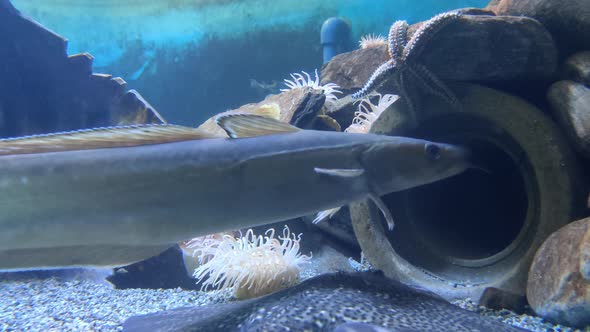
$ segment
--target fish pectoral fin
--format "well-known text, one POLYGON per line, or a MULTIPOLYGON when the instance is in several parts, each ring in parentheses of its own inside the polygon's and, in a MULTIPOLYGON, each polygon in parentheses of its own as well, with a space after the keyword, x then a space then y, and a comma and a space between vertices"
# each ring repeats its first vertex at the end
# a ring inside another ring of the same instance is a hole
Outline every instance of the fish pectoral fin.
POLYGON ((247 113, 228 113, 220 115, 215 118, 215 122, 232 138, 240 138, 260 136, 296 132, 301 130, 299 128, 270 117, 247 113))
POLYGON ((364 169, 338 169, 318 168, 314 168, 314 171, 319 174, 323 174, 336 177, 343 177, 347 178, 356 177, 360 176, 364 174, 364 169))
POLYGON ((392 231, 395 225, 393 218, 389 210, 386 205, 378 195, 374 194, 369 194, 369 197, 382 213, 387 223, 388 227, 389 230, 392 231))
POLYGON ((332 218, 341 208, 342 207, 335 207, 337 208, 333 208, 319 212, 317 213, 315 218, 312 222, 312 223, 317 224, 323 220, 332 218))

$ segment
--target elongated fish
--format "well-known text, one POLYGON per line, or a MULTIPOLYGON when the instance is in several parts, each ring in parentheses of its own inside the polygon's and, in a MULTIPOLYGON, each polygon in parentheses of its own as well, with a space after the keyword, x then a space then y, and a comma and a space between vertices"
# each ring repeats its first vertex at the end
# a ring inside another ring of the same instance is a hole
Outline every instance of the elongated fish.
MULTIPOLYGON (((248 114, 226 114, 215 120, 231 138, 214 137, 196 129, 169 125, 128 126, 0 140, 0 270, 7 270, 91 266, 123 266, 155 255, 178 242, 197 236, 286 220, 371 197, 381 209, 385 207, 378 196, 432 182, 462 172, 467 166, 464 151, 458 147, 415 139, 377 135, 303 130, 270 118, 248 114)), ((384 208, 389 223, 393 222, 384 208)))

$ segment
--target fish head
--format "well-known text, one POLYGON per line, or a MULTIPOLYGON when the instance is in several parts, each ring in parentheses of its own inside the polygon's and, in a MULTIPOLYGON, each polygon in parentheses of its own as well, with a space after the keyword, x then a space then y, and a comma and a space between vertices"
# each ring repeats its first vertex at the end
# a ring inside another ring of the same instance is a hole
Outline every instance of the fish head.
POLYGON ((417 139, 401 137, 387 137, 389 138, 373 145, 363 152, 362 157, 363 166, 367 172, 369 182, 373 190, 380 195, 412 188, 447 178, 460 173, 470 167, 468 150, 460 146, 417 139))

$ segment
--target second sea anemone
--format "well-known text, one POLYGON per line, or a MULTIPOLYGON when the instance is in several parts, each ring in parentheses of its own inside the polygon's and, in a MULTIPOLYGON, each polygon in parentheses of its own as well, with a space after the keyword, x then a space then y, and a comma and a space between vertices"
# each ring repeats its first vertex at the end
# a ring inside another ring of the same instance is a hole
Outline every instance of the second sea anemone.
POLYGON ((373 104, 369 98, 361 100, 358 111, 356 112, 351 125, 345 129, 346 132, 359 133, 368 133, 374 121, 390 106, 399 99, 399 95, 385 94, 386 95, 376 94, 378 98, 377 104, 373 104))
POLYGON ((315 79, 312 79, 310 75, 306 72, 302 70, 302 74, 298 73, 291 73, 290 75, 293 80, 284 79, 284 82, 288 89, 281 89, 281 91, 287 91, 293 89, 308 87, 317 90, 321 91, 326 97, 326 103, 333 103, 338 99, 335 94, 338 93, 343 93, 337 89, 340 87, 337 84, 333 83, 320 84, 318 73, 316 68, 315 73, 315 79))

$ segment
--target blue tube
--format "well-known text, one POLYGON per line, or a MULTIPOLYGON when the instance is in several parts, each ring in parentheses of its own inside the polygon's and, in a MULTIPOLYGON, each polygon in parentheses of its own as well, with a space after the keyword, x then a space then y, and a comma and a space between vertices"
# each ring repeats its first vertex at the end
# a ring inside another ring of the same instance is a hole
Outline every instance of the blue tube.
POLYGON ((323 62, 326 63, 331 60, 331 58, 338 54, 352 50, 351 33, 351 27, 349 23, 342 18, 337 17, 333 17, 326 20, 323 24, 321 30, 321 42, 323 49, 323 62))

